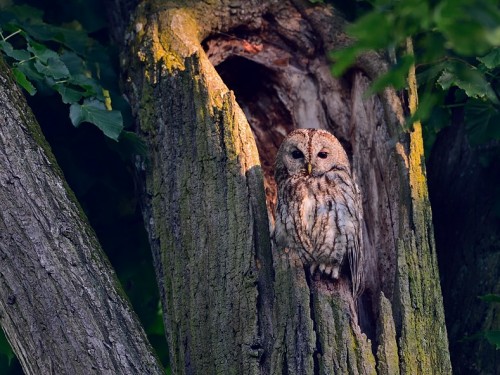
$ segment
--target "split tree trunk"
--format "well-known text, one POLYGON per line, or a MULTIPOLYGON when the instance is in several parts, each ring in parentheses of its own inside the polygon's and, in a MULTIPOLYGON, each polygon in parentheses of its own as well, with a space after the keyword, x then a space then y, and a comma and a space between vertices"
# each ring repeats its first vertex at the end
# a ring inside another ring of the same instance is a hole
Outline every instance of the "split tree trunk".
POLYGON ((142 166, 145 178, 144 212, 151 240, 163 305, 173 371, 177 374, 451 374, 423 159, 421 134, 404 130, 401 104, 391 89, 376 97, 364 98, 364 90, 386 65, 376 54, 365 55, 345 77, 337 80, 330 75, 326 51, 345 45, 344 22, 332 7, 297 1, 213 1, 160 2, 143 1, 125 38, 128 44, 123 61, 130 100, 151 154, 142 166), (329 128, 342 142, 351 158, 354 174, 362 193, 364 214, 365 292, 357 302, 351 299, 348 274, 336 283, 311 279, 294 254, 272 247, 269 229, 273 224, 273 209, 276 197, 272 171, 276 151, 287 132, 297 127, 329 128))
POLYGON ((26 374, 163 374, 162 370, 130 305, 116 277, 80 207, 65 182, 52 153, 22 95, 8 73, 8 69, 0 59, 0 323, 26 374))

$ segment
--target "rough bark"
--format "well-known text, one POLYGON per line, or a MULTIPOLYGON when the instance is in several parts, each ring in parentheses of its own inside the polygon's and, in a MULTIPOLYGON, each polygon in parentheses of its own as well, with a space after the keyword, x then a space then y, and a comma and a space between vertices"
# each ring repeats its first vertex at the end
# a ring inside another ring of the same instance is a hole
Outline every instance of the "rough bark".
POLYGON ((5 65, 0 60, 0 322, 26 374, 159 374, 163 372, 130 305, 76 200, 66 184, 54 158, 24 98, 11 78, 5 65))
POLYGON ((404 130, 401 103, 391 89, 376 97, 363 97, 370 82, 386 65, 376 54, 361 57, 357 66, 341 79, 331 77, 325 51, 347 44, 343 21, 331 7, 298 1, 224 1, 172 3, 151 1, 142 3, 126 37, 128 45, 123 58, 129 95, 139 123, 139 132, 149 145, 150 155, 142 166, 145 179, 144 212, 153 247, 174 373, 317 374, 447 374, 451 373, 425 176, 421 133, 404 130), (362 191, 364 212, 365 292, 357 302, 352 299, 347 271, 339 282, 312 279, 292 252, 272 248, 268 228, 272 227, 275 192, 272 170, 275 152, 286 133, 295 127, 316 127, 330 129, 341 140, 351 157, 355 177, 362 191))
POLYGON ((438 136, 429 161, 429 189, 435 215, 436 240, 443 288, 443 296, 450 342, 450 351, 454 374, 500 374, 500 353, 494 346, 478 336, 480 333, 500 329, 500 317, 499 304, 494 304, 479 300, 479 296, 493 293, 500 294, 500 241, 498 236, 500 227, 498 212, 499 161, 499 145, 497 141, 472 147, 469 142, 463 119, 463 110, 454 110, 453 125, 443 130, 438 136))

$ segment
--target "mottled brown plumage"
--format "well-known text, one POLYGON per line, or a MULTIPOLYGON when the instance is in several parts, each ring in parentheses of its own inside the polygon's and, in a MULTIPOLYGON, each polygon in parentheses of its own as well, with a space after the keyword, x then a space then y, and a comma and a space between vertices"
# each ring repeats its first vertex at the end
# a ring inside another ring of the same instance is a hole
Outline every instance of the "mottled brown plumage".
POLYGON ((362 249, 361 230, 362 210, 358 190, 352 178, 348 157, 337 138, 325 130, 311 129, 299 129, 290 133, 283 142, 277 154, 275 166, 275 177, 278 188, 278 197, 274 238, 278 248, 287 248, 298 253, 305 265, 309 266, 312 274, 318 270, 334 279, 338 278, 343 263, 347 255, 351 272, 353 293, 356 297, 361 291, 361 278, 362 249))

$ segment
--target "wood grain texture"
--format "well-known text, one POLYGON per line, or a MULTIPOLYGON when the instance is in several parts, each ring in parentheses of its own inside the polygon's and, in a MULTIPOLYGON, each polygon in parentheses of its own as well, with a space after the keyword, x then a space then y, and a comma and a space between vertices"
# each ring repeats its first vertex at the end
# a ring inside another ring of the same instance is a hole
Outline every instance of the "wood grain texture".
POLYGON ((244 115, 206 57, 200 45, 195 43, 197 28, 189 13, 175 10, 155 15, 144 24, 144 38, 134 45, 145 55, 145 63, 135 61, 136 68, 130 71, 134 76, 134 103, 139 108, 140 132, 147 141, 150 153, 145 172, 144 209, 159 279, 173 371, 179 374, 259 374, 263 353, 270 349, 269 324, 270 314, 262 314, 270 308, 272 297, 262 280, 271 276, 271 256, 267 217, 257 150, 244 115), (155 60, 158 55, 170 63, 161 66, 155 60))
POLYGON ((7 72, 6 66, 0 60, 0 322, 26 374, 161 374, 162 370, 128 301, 79 206, 64 180, 61 172, 24 98, 7 72))

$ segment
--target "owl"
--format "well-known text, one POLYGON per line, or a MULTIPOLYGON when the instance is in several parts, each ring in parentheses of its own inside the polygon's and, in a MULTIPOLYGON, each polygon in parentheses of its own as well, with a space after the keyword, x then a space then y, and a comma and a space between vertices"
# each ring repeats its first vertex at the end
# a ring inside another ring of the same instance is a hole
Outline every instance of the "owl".
POLYGON ((362 273, 361 264, 363 259, 361 233, 362 209, 358 189, 352 178, 349 160, 342 146, 336 137, 327 131, 316 129, 299 129, 292 132, 285 138, 278 151, 275 164, 275 176, 278 192, 275 220, 274 240, 278 248, 286 248, 297 253, 305 266, 309 267, 311 275, 318 271, 322 274, 337 280, 347 256, 350 268, 353 293, 357 298, 361 291, 362 273))

